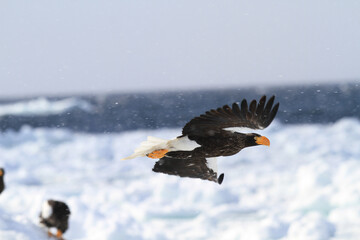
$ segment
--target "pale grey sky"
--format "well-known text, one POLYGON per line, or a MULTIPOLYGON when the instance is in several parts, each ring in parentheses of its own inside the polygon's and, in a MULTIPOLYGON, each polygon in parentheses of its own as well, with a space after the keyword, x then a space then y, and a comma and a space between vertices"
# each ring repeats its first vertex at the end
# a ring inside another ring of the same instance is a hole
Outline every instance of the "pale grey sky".
POLYGON ((155 0, 109 0, 105 1, 95 0, 5 0, 0 2, 0 97, 42 94, 69 94, 73 93, 145 91, 221 87, 240 87, 244 86, 325 82, 360 81, 360 1, 356 0, 309 0, 299 1, 277 0, 228 1, 212 0, 183 1, 155 0))

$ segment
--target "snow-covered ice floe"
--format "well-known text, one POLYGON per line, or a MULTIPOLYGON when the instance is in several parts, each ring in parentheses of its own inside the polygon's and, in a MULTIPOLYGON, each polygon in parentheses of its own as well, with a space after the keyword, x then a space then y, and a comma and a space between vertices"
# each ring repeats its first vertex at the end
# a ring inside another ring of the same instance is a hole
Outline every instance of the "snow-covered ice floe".
POLYGON ((180 129, 141 130, 116 134, 91 134, 75 133, 67 130, 22 128, 19 132, 7 131, 0 135, 0 165, 6 169, 6 189, 0 196, 0 239, 47 239, 46 232, 38 225, 38 217, 43 201, 50 198, 64 201, 69 205, 71 213, 69 230, 63 235, 67 239, 201 239, 223 239, 266 240, 270 239, 293 240, 360 239, 360 121, 353 119, 343 119, 333 124, 285 125, 274 122, 267 130, 259 132, 271 140, 271 148, 261 146, 245 149, 235 156, 218 159, 218 171, 226 174, 222 185, 196 179, 182 178, 151 172, 154 159, 142 158, 125 161, 119 159, 129 155, 148 135, 170 139, 180 134, 180 129))
POLYGON ((37 98, 37 99, 22 101, 13 103, 5 104, 0 104, 0 117, 5 115, 26 116, 42 116, 58 114, 63 113, 72 109, 77 108, 87 112, 91 111, 93 107, 90 103, 84 100, 76 98, 67 98, 55 101, 51 101, 45 98, 37 98))

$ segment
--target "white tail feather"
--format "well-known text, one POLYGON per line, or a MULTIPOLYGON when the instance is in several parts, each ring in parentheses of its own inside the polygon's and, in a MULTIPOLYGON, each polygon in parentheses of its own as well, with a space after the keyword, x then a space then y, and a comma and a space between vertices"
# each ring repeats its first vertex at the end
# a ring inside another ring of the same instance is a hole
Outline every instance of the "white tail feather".
POLYGON ((169 144, 169 140, 148 136, 147 141, 142 142, 139 147, 135 149, 134 153, 128 157, 121 159, 123 160, 132 159, 138 157, 145 156, 150 153, 156 150, 163 149, 168 149, 169 147, 168 142, 169 144))

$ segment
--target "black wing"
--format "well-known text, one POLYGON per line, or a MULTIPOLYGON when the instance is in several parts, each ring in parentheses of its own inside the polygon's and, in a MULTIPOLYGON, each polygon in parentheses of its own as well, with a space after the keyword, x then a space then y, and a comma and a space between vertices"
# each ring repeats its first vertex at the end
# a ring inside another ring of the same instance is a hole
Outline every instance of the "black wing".
POLYGON ((171 175, 174 175, 182 177, 199 178, 205 180, 213 181, 217 183, 221 184, 223 180, 224 174, 222 174, 217 178, 217 172, 207 166, 207 160, 204 158, 194 158, 194 157, 187 159, 179 159, 173 158, 163 157, 155 163, 153 170, 155 172, 159 172, 171 175))
POLYGON ((240 107, 237 103, 233 103, 231 108, 227 105, 217 109, 208 111, 206 113, 194 118, 184 126, 182 133, 184 135, 188 135, 191 140, 191 136, 211 136, 221 132, 224 128, 233 127, 242 127, 254 129, 263 129, 269 126, 275 117, 279 107, 279 102, 273 106, 275 97, 273 96, 266 102, 266 96, 264 96, 258 101, 254 100, 248 105, 246 99, 242 100, 240 107))

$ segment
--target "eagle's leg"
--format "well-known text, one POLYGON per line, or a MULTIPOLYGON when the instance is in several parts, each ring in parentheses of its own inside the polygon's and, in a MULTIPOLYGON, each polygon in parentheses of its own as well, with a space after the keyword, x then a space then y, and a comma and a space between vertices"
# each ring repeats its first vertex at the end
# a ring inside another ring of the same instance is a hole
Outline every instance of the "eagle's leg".
POLYGON ((62 231, 61 230, 57 230, 57 232, 56 236, 59 240, 63 240, 62 233, 62 231))
POLYGON ((148 154, 147 153, 147 157, 155 159, 159 159, 165 156, 166 152, 167 154, 169 150, 165 149, 159 149, 161 150, 156 150, 148 154))

